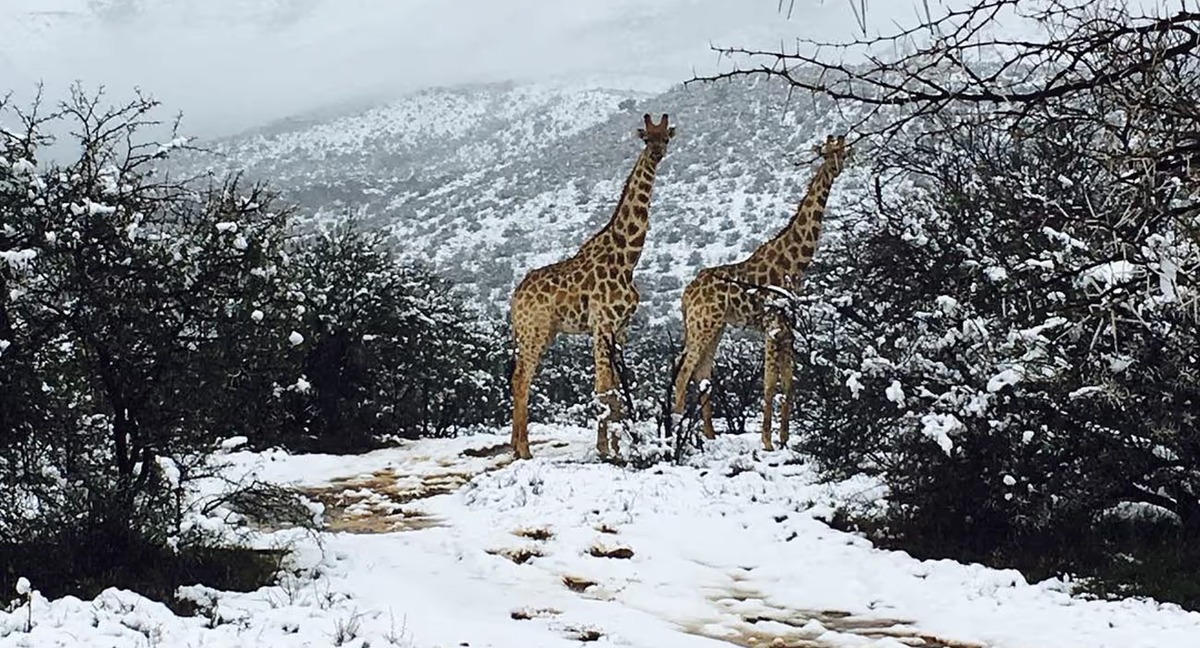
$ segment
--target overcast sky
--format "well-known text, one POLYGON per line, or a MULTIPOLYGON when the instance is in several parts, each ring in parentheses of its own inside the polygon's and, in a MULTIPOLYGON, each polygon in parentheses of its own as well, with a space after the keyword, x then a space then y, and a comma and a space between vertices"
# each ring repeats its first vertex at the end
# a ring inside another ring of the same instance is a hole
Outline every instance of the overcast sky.
MULTIPOLYGON (((62 92, 73 79, 105 84, 114 96, 138 86, 185 114, 185 131, 206 136, 230 133, 269 120, 340 102, 390 96, 423 87, 476 81, 605 78, 615 85, 664 86, 713 69, 717 62, 708 44, 776 46, 799 35, 837 39, 856 35, 855 0, 796 0, 792 18, 778 11, 780 0, 0 0, 0 85, 26 95, 38 79, 45 81, 50 95, 62 92)), ((868 4, 870 27, 888 29, 894 20, 912 22, 917 0, 876 0, 868 4)))

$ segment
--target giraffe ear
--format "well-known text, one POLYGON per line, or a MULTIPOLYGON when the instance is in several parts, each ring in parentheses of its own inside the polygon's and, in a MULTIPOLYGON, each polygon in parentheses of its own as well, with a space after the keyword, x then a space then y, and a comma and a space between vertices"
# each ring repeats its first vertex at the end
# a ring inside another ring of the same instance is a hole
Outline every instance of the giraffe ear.
POLYGON ((668 137, 672 139, 675 135, 676 130, 674 126, 672 126, 668 128, 668 137))
POLYGON ((646 135, 646 132, 644 128, 638 128, 637 127, 636 132, 638 138, 644 140, 646 135))

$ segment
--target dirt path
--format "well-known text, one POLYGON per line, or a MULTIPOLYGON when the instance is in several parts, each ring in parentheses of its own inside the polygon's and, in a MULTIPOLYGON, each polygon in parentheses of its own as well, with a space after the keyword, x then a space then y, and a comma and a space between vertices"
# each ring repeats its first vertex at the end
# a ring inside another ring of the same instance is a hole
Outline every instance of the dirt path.
MULTIPOLYGON (((502 443, 440 456, 406 456, 403 464, 382 468, 366 474, 330 479, 326 484, 299 488, 300 493, 325 505, 325 527, 327 531, 357 534, 390 534, 453 526, 453 522, 433 515, 422 507, 422 501, 457 491, 478 475, 499 470, 512 463, 509 444, 502 443)), ((986 648, 978 644, 923 633, 906 620, 864 616, 837 610, 803 610, 774 607, 762 595, 746 585, 745 576, 734 573, 725 591, 710 596, 714 614, 710 623, 677 623, 680 632, 746 648, 836 648, 843 645, 847 635, 871 641, 882 640, 889 646, 902 645, 918 648, 986 648), (827 640, 831 631, 836 640, 827 640)), ((513 548, 481 548, 487 553, 527 568, 537 569, 537 559, 554 553, 555 535, 548 527, 512 528, 513 548)), ((510 613, 514 622, 552 624, 559 633, 581 642, 599 641, 605 633, 597 627, 558 624, 559 611, 553 608, 519 608, 510 613)), ((620 544, 619 528, 595 528, 596 533, 613 541, 577 549, 599 560, 630 559, 638 549, 620 544)), ((560 586, 580 597, 622 605, 619 595, 589 579, 564 572, 560 586)), ((543 440, 536 443, 561 451, 570 444, 543 440)))
MULTIPOLYGON (((424 458, 437 467, 431 470, 415 471, 408 465, 383 468, 367 475, 360 475, 331 479, 327 485, 297 488, 299 493, 324 505, 325 529, 332 532, 365 533, 388 533, 418 530, 445 525, 445 521, 422 510, 420 501, 457 491, 477 475, 498 470, 512 462, 511 447, 507 442, 480 448, 468 448, 457 457, 424 458)), ((550 443, 542 440, 533 442, 534 446, 550 443)))

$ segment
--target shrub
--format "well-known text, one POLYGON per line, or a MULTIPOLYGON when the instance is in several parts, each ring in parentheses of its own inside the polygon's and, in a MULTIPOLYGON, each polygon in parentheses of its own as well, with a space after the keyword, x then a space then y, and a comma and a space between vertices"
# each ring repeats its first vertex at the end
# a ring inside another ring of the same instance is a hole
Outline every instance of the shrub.
POLYGON ((891 490, 889 529, 916 546, 974 560, 994 558, 1066 568, 1074 561, 1061 548, 1103 542, 1102 520, 1127 507, 1164 511, 1193 543, 1200 528, 1200 433, 1194 416, 1200 397, 1194 350, 1200 336, 1185 268, 1195 268, 1200 251, 1181 220, 1155 208, 1170 201, 1152 194, 1133 209, 1110 171, 1088 154, 1098 134, 1083 124, 1062 124, 1025 139, 988 128, 962 128, 939 146, 910 151, 904 164, 917 180, 880 203, 857 227, 855 238, 810 282, 821 298, 805 309, 799 382, 806 447, 831 473, 843 475, 865 469, 883 476, 891 490))
POLYGON ((386 246, 383 233, 362 231, 351 221, 313 237, 298 254, 300 268, 295 289, 305 337, 301 381, 287 388, 295 424, 291 437, 279 440, 290 447, 329 451, 354 451, 370 448, 393 436, 408 438, 446 435, 471 426, 496 423, 507 414, 505 362, 497 334, 454 286, 421 265, 397 261, 386 246))
POLYGON ((42 582, 47 591, 137 562, 136 557, 207 542, 198 529, 183 526, 184 494, 191 480, 201 473, 216 430, 229 422, 226 398, 233 383, 246 403, 267 398, 238 377, 243 362, 265 366, 275 361, 253 351, 270 347, 247 312, 281 300, 277 272, 285 263, 282 248, 289 210, 276 207, 274 196, 260 186, 244 186, 235 176, 207 184, 175 181, 155 168, 183 139, 160 144, 146 137, 155 103, 143 98, 109 110, 77 89, 56 113, 16 112, 0 104, 0 115, 21 125, 20 131, 0 130, 0 529, 0 556, 19 556, 23 547, 42 547, 52 559, 40 566, 57 572, 60 582, 42 582), (79 157, 63 164, 38 159, 53 141, 48 133, 65 127, 78 134, 79 157))

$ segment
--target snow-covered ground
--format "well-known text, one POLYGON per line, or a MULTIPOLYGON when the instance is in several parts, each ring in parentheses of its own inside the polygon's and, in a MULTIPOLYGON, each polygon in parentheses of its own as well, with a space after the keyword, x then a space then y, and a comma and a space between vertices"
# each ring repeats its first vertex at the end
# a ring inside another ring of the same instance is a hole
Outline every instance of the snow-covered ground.
POLYGON ((79 647, 271 646, 558 647, 587 642, 638 647, 797 646, 956 646, 1090 648, 1171 648, 1197 645, 1200 615, 1149 601, 1099 602, 1073 597, 1061 581, 1029 584, 1017 573, 946 561, 918 561, 901 552, 880 551, 862 538, 833 530, 820 520, 837 505, 871 506, 881 491, 867 480, 821 485, 809 466, 786 451, 761 453, 755 435, 719 438, 693 466, 634 471, 595 461, 590 431, 534 425, 534 461, 511 463, 497 435, 423 441, 355 457, 228 453, 230 474, 254 471, 260 479, 299 487, 329 504, 324 516, 334 530, 315 535, 289 530, 262 533, 257 543, 294 545, 290 574, 280 584, 250 593, 222 593, 198 587, 186 588, 203 612, 192 618, 178 618, 165 607, 128 592, 110 590, 91 601, 34 599, 0 612, 0 646, 79 647))

